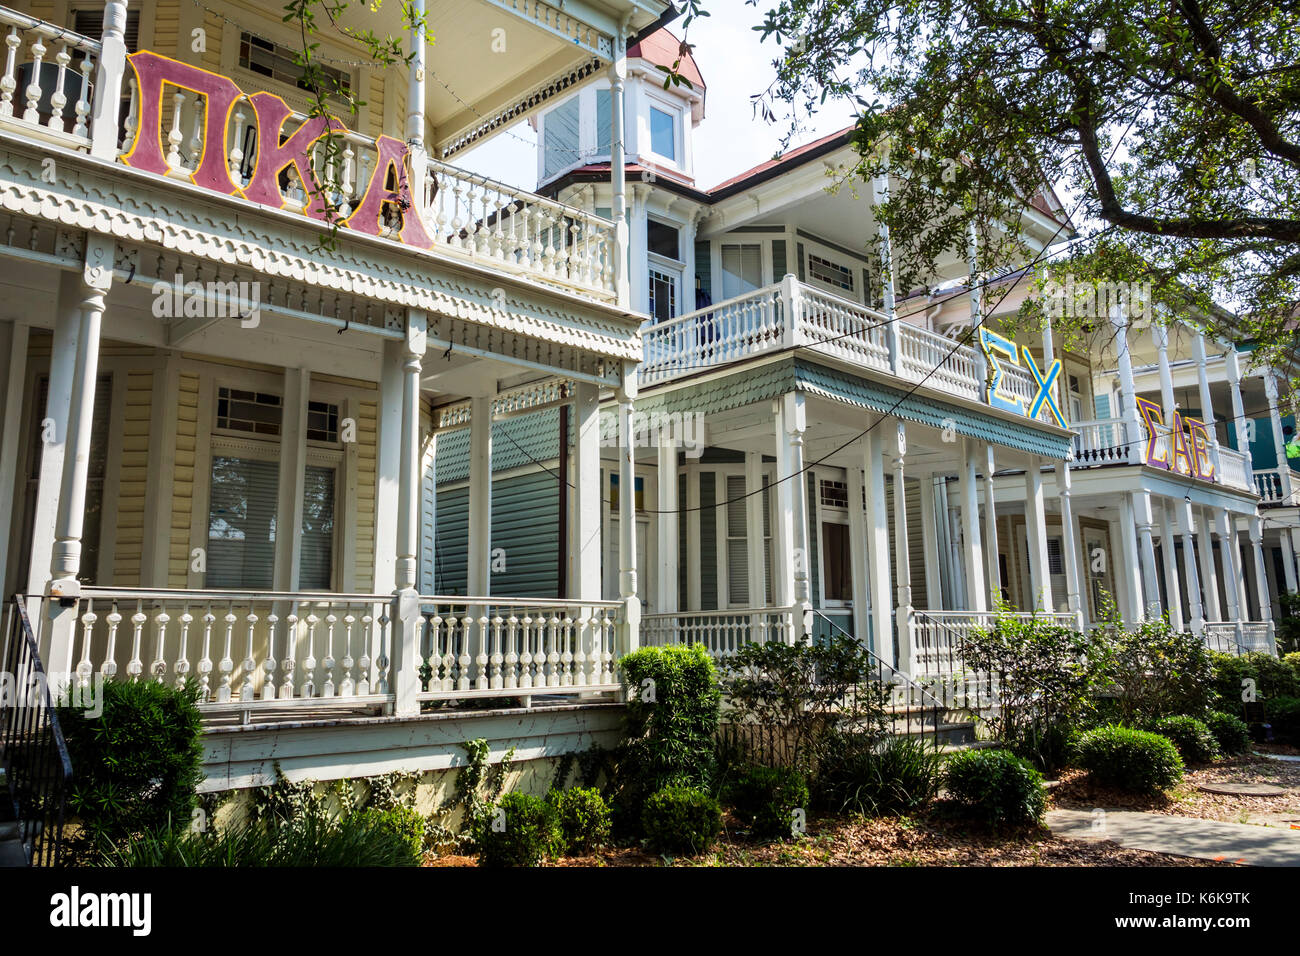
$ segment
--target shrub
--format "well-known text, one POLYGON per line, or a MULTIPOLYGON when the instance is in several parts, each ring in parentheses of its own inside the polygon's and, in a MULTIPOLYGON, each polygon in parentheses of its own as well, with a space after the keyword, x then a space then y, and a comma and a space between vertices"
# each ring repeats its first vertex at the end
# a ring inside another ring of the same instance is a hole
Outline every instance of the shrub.
POLYGON ((851 812, 874 816, 908 814, 928 804, 938 790, 941 774, 942 757, 920 741, 902 737, 891 737, 882 742, 870 735, 854 734, 840 736, 821 763, 815 785, 818 806, 836 812, 851 812))
POLYGON ((104 866, 123 867, 309 867, 417 866, 423 853, 412 837, 412 820, 405 814, 395 814, 391 811, 363 811, 340 817, 328 814, 318 807, 289 819, 271 819, 204 833, 193 832, 185 822, 131 835, 118 845, 104 844, 94 862, 104 866))
POLYGON ((1300 676, 1293 667, 1267 653, 1251 652, 1240 656, 1212 653, 1213 687, 1219 708, 1232 713, 1241 712, 1246 680, 1252 681, 1256 698, 1265 702, 1272 698, 1300 696, 1300 676))
POLYGON ((792 837, 795 810, 806 810, 809 804, 809 791, 802 774, 791 768, 751 766, 738 777, 728 790, 730 800, 737 816, 755 838, 766 840, 792 837))
POLYGON ((189 822, 196 801, 195 790, 203 775, 201 770, 200 715, 196 705, 198 687, 193 681, 180 688, 151 680, 141 681, 106 681, 103 685, 102 713, 94 718, 81 708, 59 707, 59 714, 74 772, 67 805, 81 827, 72 847, 75 854, 92 854, 104 842, 114 843, 146 831, 166 829, 172 820, 189 822))
POLYGON ((1125 629, 1112 622, 1105 630, 1106 661, 1104 666, 1114 694, 1116 711, 1122 723, 1140 724, 1166 716, 1203 713, 1213 701, 1215 686, 1213 658, 1200 637, 1174 630, 1165 618, 1141 622, 1133 629, 1125 629))
POLYGON ((1284 655, 1281 659, 1295 674, 1298 682, 1300 682, 1300 651, 1293 651, 1284 655))
POLYGON ((350 816, 358 818, 355 822, 356 826, 378 830, 389 830, 399 835, 406 842, 417 862, 423 859, 426 819, 412 807, 394 806, 386 809, 372 807, 356 811, 350 816))
POLYGON ((642 826, 651 850, 658 853, 677 854, 698 854, 708 849, 722 830, 721 810, 717 801, 704 790, 687 786, 673 785, 659 790, 645 801, 642 818, 642 826))
POLYGON ((492 867, 537 866, 546 858, 559 851, 563 839, 552 807, 545 800, 516 790, 502 797, 496 808, 499 813, 488 813, 478 826, 477 840, 480 866, 492 867))
POLYGON ((1184 762, 1188 764, 1197 764, 1208 763, 1220 757, 1221 751, 1213 734, 1205 723, 1193 717, 1182 715, 1176 715, 1158 719, 1149 726, 1151 731, 1167 738, 1173 742, 1184 762))
POLYGON ((1230 756, 1246 753, 1250 747, 1249 731, 1246 722, 1232 714, 1219 711, 1210 711, 1203 721, 1216 740, 1222 753, 1230 756))
POLYGON ((620 666, 628 691, 625 715, 627 741, 616 758, 613 805, 615 828, 625 836, 637 836, 645 799, 664 787, 677 782, 704 787, 711 786, 721 693, 713 663, 703 645, 642 648, 622 658, 620 666))
POLYGON ((1163 736, 1118 725, 1112 725, 1081 734, 1078 746, 1078 763, 1098 784, 1140 794, 1156 795, 1177 785, 1182 778, 1184 765, 1174 744, 1163 736))
POLYGON ((1046 811, 1046 795, 1042 775, 1026 761, 1005 750, 974 749, 957 752, 948 759, 944 775, 944 785, 949 797, 969 815, 978 818, 995 827, 1037 825, 1046 811))
POLYGON ((1275 738, 1284 743, 1300 745, 1300 697, 1276 697, 1265 700, 1265 712, 1275 738))
POLYGON ((567 790, 552 790, 546 797, 552 808, 561 834, 563 849, 566 853, 585 852, 600 848, 608 842, 611 830, 610 808, 598 790, 594 788, 575 788, 567 790))

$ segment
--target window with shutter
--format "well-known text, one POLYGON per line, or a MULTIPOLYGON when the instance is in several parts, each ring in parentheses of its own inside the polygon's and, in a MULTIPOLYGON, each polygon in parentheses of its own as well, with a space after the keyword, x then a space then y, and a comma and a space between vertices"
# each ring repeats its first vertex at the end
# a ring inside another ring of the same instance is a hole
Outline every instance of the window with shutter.
MULTIPOLYGON (((102 3, 98 6, 72 11, 72 27, 73 31, 96 41, 101 41, 105 11, 102 3)), ((128 9, 126 26, 124 32, 124 42, 128 53, 138 52, 140 9, 128 9)))
POLYGON ((299 586, 306 590, 330 590, 333 585, 335 503, 335 468, 309 465, 305 469, 303 519, 300 540, 300 563, 299 586))
POLYGON ((761 245, 756 244, 724 244, 721 248, 722 288, 722 299, 729 299, 760 288, 762 284, 762 262, 761 245))
POLYGON ((579 155, 579 128, 580 114, 579 97, 574 97, 545 113, 543 121, 543 178, 550 178, 576 162, 579 155))
POLYGON ((750 600, 748 576, 747 505, 745 495, 745 477, 741 475, 728 475, 726 481, 727 558, 728 602, 731 607, 748 607, 750 600))
POLYGON ((208 588, 243 590, 268 590, 273 587, 274 555, 279 469, 278 462, 214 454, 212 461, 206 582, 208 588))

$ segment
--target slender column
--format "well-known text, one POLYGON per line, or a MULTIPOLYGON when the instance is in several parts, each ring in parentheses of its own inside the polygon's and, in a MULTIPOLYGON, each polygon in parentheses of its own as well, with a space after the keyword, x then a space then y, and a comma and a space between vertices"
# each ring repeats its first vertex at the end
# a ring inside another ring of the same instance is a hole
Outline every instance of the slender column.
POLYGON ((864 489, 862 468, 851 464, 846 470, 849 526, 851 574, 852 581, 854 634, 865 644, 870 631, 871 599, 868 566, 868 534, 866 522, 866 512, 863 506, 864 489))
POLYGON ((625 308, 630 307, 630 286, 628 278, 628 228, 626 202, 625 145, 624 141, 625 83, 627 73, 626 32, 630 17, 623 21, 613 41, 613 57, 609 72, 611 87, 611 165, 612 215, 615 225, 615 239, 613 277, 618 304, 625 308))
POLYGON ((882 661, 893 662, 893 604, 890 592, 890 568, 889 539, 882 439, 873 432, 864 437, 864 473, 866 485, 866 510, 865 521, 870 559, 869 570, 869 586, 871 594, 872 638, 872 650, 882 661))
MULTIPOLYGON (((896 307, 896 275, 888 226, 880 222, 878 226, 880 241, 882 293, 884 311, 888 319, 886 331, 891 369, 897 375, 899 368, 898 333, 898 321, 896 307)), ((887 201, 889 196, 889 173, 885 173, 873 179, 873 195, 875 204, 880 205, 887 201)))
MULTIPOLYGON (((701 541, 700 515, 701 499, 698 466, 688 460, 686 468, 686 489, 687 493, 686 532, 688 546, 701 541)), ((702 574, 700 548, 687 546, 687 591, 684 610, 700 610, 702 606, 701 587, 702 574)), ((775 579, 773 583, 775 601, 779 606, 784 603, 780 595, 781 580, 779 573, 781 566, 780 521, 774 526, 773 557, 775 579)), ((775 490, 779 499, 779 485, 775 490)))
POLYGON ((1055 611, 1050 580, 1046 525, 1045 505, 1040 462, 1035 455, 1027 459, 1025 473, 1026 495, 1025 499, 1030 569, 1032 610, 1055 611))
POLYGON ((794 566, 794 603, 797 607, 795 616, 794 637, 799 638, 806 634, 811 624, 809 532, 808 527, 806 477, 804 470, 804 438, 806 425, 803 393, 791 393, 784 397, 783 423, 788 431, 793 500, 793 543, 796 560, 794 566))
POLYGON ((904 462, 907 451, 907 440, 905 426, 901 421, 896 424, 893 465, 893 492, 895 539, 895 573, 897 601, 896 616, 898 655, 895 666, 910 673, 914 670, 912 650, 912 604, 909 549, 908 544, 904 462))
POLYGON ((1148 619, 1160 618, 1161 610, 1152 529, 1153 522, 1152 507, 1149 493, 1144 489, 1133 493, 1133 506, 1141 554, 1142 588, 1141 593, 1144 597, 1144 616, 1148 619))
POLYGON ((985 505, 984 514, 984 544, 987 551, 986 564, 989 608, 996 607, 1001 599, 1000 563, 998 549, 998 537, 995 494, 995 463, 994 448, 992 444, 987 444, 985 457, 984 486, 985 505))
MULTIPOLYGON (((1112 542, 1117 540, 1123 554, 1123 574, 1117 566, 1115 570, 1116 578, 1124 581, 1124 602, 1123 616, 1126 623, 1132 626, 1143 619, 1143 580, 1138 543, 1138 536, 1134 503, 1135 495, 1122 495, 1120 499, 1120 518, 1117 528, 1112 530, 1112 542)), ((1111 560, 1111 556, 1107 554, 1106 559, 1111 560)))
POLYGON ((1291 536, 1286 528, 1282 528, 1280 536, 1280 549, 1283 560, 1283 567, 1287 593, 1292 593, 1296 591, 1297 584, 1295 560, 1295 555, 1293 550, 1291 536))
POLYGON ((658 450, 657 483, 659 512, 657 516, 657 579, 656 584, 657 612, 665 613, 677 611, 678 505, 677 448, 670 436, 661 435, 658 450))
POLYGON ((395 612, 392 625, 391 684, 394 693, 393 712, 399 715, 419 714, 419 705, 422 621, 417 587, 420 526, 421 470, 419 405, 420 377, 427 340, 427 320, 423 311, 409 310, 402 359, 401 435, 398 480, 397 542, 398 552, 395 568, 395 612))
MULTIPOLYGON (((920 510, 924 566, 927 570, 925 575, 927 608, 931 610, 938 610, 942 608, 942 584, 939 571, 940 565, 935 506, 935 490, 933 475, 918 476, 920 495, 920 510)), ((850 515, 853 510, 852 500, 850 506, 850 515)))
MULTIPOLYGON (((764 518, 763 471, 762 456, 760 452, 746 452, 745 458, 746 519, 747 533, 749 606, 755 608, 766 606, 765 582, 766 568, 764 541, 764 518)), ((852 501, 850 501, 850 516, 852 513, 852 501)))
MULTIPOLYGON (((426 49, 425 0, 410 0, 410 22, 408 26, 410 50, 410 60, 408 64, 408 86, 406 128, 407 144, 411 152, 412 171, 414 179, 413 187, 422 183, 425 165, 423 161, 427 156, 425 149, 426 49)), ((419 190, 414 193, 419 199, 423 200, 423 191, 419 190)))
POLYGON ((636 532, 634 440, 631 430, 631 412, 637 389, 635 363, 627 362, 622 369, 622 381, 616 395, 618 406, 620 443, 619 450, 619 534, 620 596, 624 603, 626 620, 623 653, 635 650, 639 643, 640 603, 638 595, 636 532))
POLYGON ((1255 581, 1258 603, 1260 610, 1260 620, 1272 623, 1272 610, 1262 545, 1262 524, 1258 515, 1249 518, 1249 535, 1253 552, 1255 581))
POLYGON ((280 452, 278 500, 276 519, 277 527, 292 532, 277 536, 274 551, 275 556, 273 581, 276 590, 291 591, 299 588, 301 565, 300 531, 302 527, 305 487, 307 408, 310 389, 310 372, 307 368, 285 369, 283 390, 284 394, 280 452))
POLYGON ((1158 368, 1161 390, 1161 400, 1164 422, 1171 427, 1174 420, 1175 403, 1173 383, 1168 356, 1168 328, 1163 322, 1157 321, 1152 324, 1153 337, 1157 352, 1158 368))
POLYGON ((378 417, 378 435, 376 491, 375 550, 373 585, 375 593, 389 593, 396 589, 396 560, 398 553, 398 516, 401 488, 405 374, 403 368, 406 350, 406 342, 386 342, 382 361, 378 417))
MULTIPOLYGON (((968 240, 968 295, 972 340, 969 344, 975 351, 975 373, 980 386, 980 394, 983 399, 988 380, 988 367, 987 358, 979 337, 979 331, 982 326, 984 311, 984 295, 983 278, 979 269, 979 242, 976 224, 972 222, 969 229, 968 240)), ((991 567, 996 568, 996 561, 991 567)))
POLYGON ((1162 499, 1155 505, 1160 520, 1163 564, 1168 614, 1171 625, 1176 631, 1182 631, 1184 623, 1183 619, 1181 593, 1177 571, 1176 551, 1172 524, 1170 518, 1168 503, 1162 499))
POLYGON ((1128 322, 1120 305, 1112 306, 1110 315, 1118 361, 1125 426, 1124 440, 1126 444, 1129 463, 1137 463, 1142 460, 1144 444, 1141 440, 1143 432, 1143 426, 1136 404, 1136 392, 1130 352, 1127 337, 1128 322))
POLYGON ((980 530, 978 495, 976 480, 979 445, 971 439, 963 439, 963 455, 959 480, 962 520, 962 558, 970 610, 976 612, 986 612, 990 606, 986 600, 991 591, 985 576, 985 569, 980 530))
POLYGON ((1240 603, 1241 594, 1239 565, 1235 534, 1232 517, 1226 509, 1221 509, 1216 516, 1225 584, 1225 594, 1227 605, 1227 620, 1238 623, 1247 612, 1240 603))
POLYGON ((1079 629, 1084 628, 1084 611, 1082 597, 1082 577, 1079 561, 1078 544, 1079 538, 1072 506, 1071 493, 1072 478, 1068 461, 1061 461, 1056 464, 1057 483, 1062 527, 1062 545, 1066 576, 1068 608, 1075 616, 1079 629))
MULTIPOLYGON (((570 598, 582 600, 599 600, 602 595, 601 568, 601 501, 599 388, 594 384, 576 383, 572 408, 574 419, 573 478, 571 489, 574 504, 571 510, 572 540, 569 582, 570 598)), ((674 481, 673 491, 675 503, 676 485, 674 481)))
POLYGON ((1289 505, 1293 503, 1293 485, 1291 471, 1285 449, 1285 444, 1279 407, 1279 398, 1277 382, 1272 369, 1265 368, 1262 375, 1269 412, 1269 417, 1279 476, 1281 492, 1284 504, 1289 505))
POLYGON ((113 160, 117 156, 118 118, 127 53, 124 37, 127 20, 127 0, 106 0, 101 40, 101 50, 98 58, 91 117, 91 154, 97 158, 113 160))
POLYGON ((1193 356, 1197 366, 1198 386, 1201 408, 1201 418, 1207 426, 1211 441, 1210 453, 1216 477, 1220 474, 1219 431, 1213 406, 1208 377, 1204 334, 1198 331, 1193 338, 1193 356))
POLYGON ((471 398, 470 474, 469 479, 467 592, 474 597, 491 595, 491 549, 492 439, 491 396, 476 396, 471 398))
POLYGON ((1199 544, 1197 551, 1200 564, 1200 576, 1205 596, 1204 605, 1206 620, 1215 621, 1223 621, 1216 570, 1214 560, 1211 521, 1204 507, 1194 509, 1198 532, 1199 544))
POLYGON ((1253 463, 1249 433, 1240 387, 1241 379, 1238 355, 1234 348, 1230 348, 1224 353, 1225 361, 1225 369, 1228 377, 1233 411, 1238 450, 1244 457, 1248 487, 1253 480, 1253 463))
POLYGON ((23 320, 15 320, 5 324, 5 334, 0 340, 0 355, 8 357, 0 362, 6 373, 0 395, 4 403, 0 408, 0 595, 10 595, 8 577, 9 570, 8 559, 11 553, 11 520, 14 510, 19 454, 19 436, 25 391, 28 360, 29 327, 23 320))
MULTIPOLYGON (((1295 556, 1298 565, 1297 572, 1298 577, 1300 577, 1300 528, 1293 528, 1291 529, 1283 528, 1282 532, 1284 543, 1284 547, 1289 547, 1295 556)), ((1297 589, 1300 589, 1300 582, 1298 582, 1297 589)))

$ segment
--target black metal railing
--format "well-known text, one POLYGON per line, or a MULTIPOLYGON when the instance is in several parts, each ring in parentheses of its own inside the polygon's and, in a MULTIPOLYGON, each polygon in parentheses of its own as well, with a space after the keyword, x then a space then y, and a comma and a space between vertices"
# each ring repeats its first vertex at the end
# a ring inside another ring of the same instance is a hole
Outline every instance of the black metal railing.
MULTIPOLYGON (((940 745, 940 726, 947 707, 921 685, 877 656, 863 644, 863 650, 870 658, 873 671, 870 681, 877 698, 885 703, 891 724, 889 731, 895 735, 915 735, 920 739, 930 743, 936 751, 940 745)), ((813 609, 813 615, 829 633, 850 641, 861 643, 837 623, 818 609, 813 609)))
POLYGON ((3 669, 0 673, 0 765, 3 769, 21 843, 30 866, 59 866, 63 861, 65 807, 72 780, 72 766, 37 645, 27 613, 24 595, 16 595, 8 610, 4 639, 3 669))

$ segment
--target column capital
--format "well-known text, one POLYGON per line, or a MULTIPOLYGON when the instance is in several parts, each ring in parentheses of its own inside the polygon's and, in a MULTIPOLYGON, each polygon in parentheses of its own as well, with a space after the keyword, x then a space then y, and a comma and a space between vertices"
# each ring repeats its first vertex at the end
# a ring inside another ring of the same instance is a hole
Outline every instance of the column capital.
POLYGON ((408 357, 413 356, 418 359, 422 358, 427 349, 427 316, 422 310, 408 310, 404 341, 405 353, 408 357))

